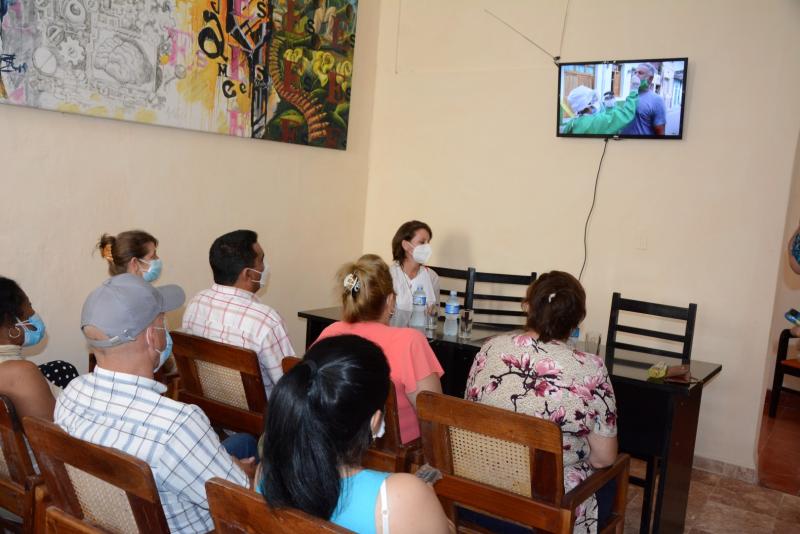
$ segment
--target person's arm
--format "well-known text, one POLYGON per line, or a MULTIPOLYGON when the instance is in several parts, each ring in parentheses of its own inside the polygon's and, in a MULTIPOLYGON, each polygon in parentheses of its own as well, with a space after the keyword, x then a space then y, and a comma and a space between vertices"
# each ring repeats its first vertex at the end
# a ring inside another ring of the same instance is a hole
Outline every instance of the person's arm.
POLYGON ((639 90, 647 87, 647 80, 642 80, 637 88, 632 89, 621 106, 617 106, 603 113, 591 115, 592 124, 585 133, 594 134, 616 134, 629 123, 634 119, 638 102, 639 90))
POLYGON ((656 107, 654 112, 653 121, 653 129, 654 135, 661 136, 665 135, 666 111, 665 105, 663 99, 659 96, 657 96, 657 100, 656 107))
MULTIPOLYGON (((405 473, 392 474, 386 481, 386 486, 389 514, 389 529, 392 534, 416 534, 422 532, 432 534, 444 534, 449 532, 447 517, 444 512, 433 488, 420 479, 413 475, 405 473)), ((375 515, 376 529, 379 534, 383 534, 382 529, 381 500, 379 496, 376 500, 375 515)))
POLYGON ((0 393, 4 394, 10 398, 19 417, 32 416, 52 421, 55 405, 55 401, 47 381, 37 366, 31 362, 22 360, 6 361, 1 364, 0 393))
POLYGON ((590 447, 589 462, 592 467, 597 468, 602 468, 610 466, 616 459, 618 452, 618 441, 616 436, 610 437, 591 432, 587 437, 590 447))
POLYGON ((654 134, 659 136, 663 136, 665 133, 665 125, 663 124, 661 125, 655 125, 653 126, 654 134))
POLYGON ((430 391, 436 393, 442 393, 440 377, 435 373, 433 373, 418 381, 416 389, 412 392, 407 392, 407 396, 410 402, 416 410, 416 398, 421 391, 430 391))
MULTIPOLYGON (((800 225, 792 236, 788 244, 788 253, 789 263, 791 268, 794 273, 800 274, 800 258, 795 256, 795 244, 800 238, 800 225)), ((798 249, 800 249, 800 245, 798 245, 798 249)))

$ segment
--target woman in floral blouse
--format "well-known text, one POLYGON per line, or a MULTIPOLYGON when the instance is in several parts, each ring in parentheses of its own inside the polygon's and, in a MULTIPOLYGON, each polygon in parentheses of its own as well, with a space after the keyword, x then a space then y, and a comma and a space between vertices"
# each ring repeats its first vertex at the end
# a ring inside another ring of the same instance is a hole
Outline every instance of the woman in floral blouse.
MULTIPOLYGON (((590 475, 594 469, 611 465, 617 456, 616 408, 614 394, 603 360, 599 356, 574 350, 566 344, 569 334, 585 317, 585 292, 579 282, 569 273, 553 271, 540 276, 528 289, 523 306, 527 313, 526 331, 521 334, 500 335, 486 342, 474 360, 467 383, 466 399, 550 420, 560 425, 563 434, 564 478, 565 491, 571 490, 590 475)), ((598 506, 594 496, 578 507, 574 533, 596 533, 598 525, 598 506)))

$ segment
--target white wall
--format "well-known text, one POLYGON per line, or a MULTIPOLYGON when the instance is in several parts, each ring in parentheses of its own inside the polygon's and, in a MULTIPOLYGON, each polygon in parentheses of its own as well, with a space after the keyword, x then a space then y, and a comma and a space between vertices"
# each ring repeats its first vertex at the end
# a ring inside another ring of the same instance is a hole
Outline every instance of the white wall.
MULTIPOLYGON (((800 276, 792 271, 787 260, 786 251, 788 243, 798 226, 800 219, 800 135, 798 140, 795 157, 791 190, 789 195, 784 230, 784 252, 779 258, 779 275, 776 282, 776 294, 774 304, 766 362, 765 387, 771 388, 774 375, 774 369, 778 340, 782 330, 791 326, 784 317, 785 312, 791 308, 800 308, 800 276)), ((783 385, 800 391, 800 377, 785 376, 783 385)), ((789 358, 795 356, 798 349, 796 341, 790 344, 789 358)))
MULTIPOLYGON (((800 101, 790 96, 800 83, 799 38, 800 4, 790 0, 673 2, 572 0, 561 55, 564 61, 689 56, 684 139, 680 141, 627 140, 609 143, 589 238, 589 260, 584 278, 589 303, 585 329, 605 332, 613 290, 635 298, 682 305, 695 301, 699 307, 693 357, 722 363, 723 371, 704 391, 696 454, 753 468, 768 342, 800 114, 800 101)), ((583 228, 603 141, 555 137, 557 71, 551 59, 483 11, 488 8, 557 55, 565 2, 506 0, 384 0, 381 8, 375 102, 371 141, 364 250, 390 257, 389 242, 398 224, 413 217, 426 220, 434 229, 432 264, 514 273, 563 269, 577 274, 581 264, 583 228)))
MULTIPOLYGON (((34 349, 36 362, 62 358, 86 370, 86 349, 79 328, 80 309, 87 294, 107 276, 105 262, 92 250, 101 233, 143 228, 160 239, 159 253, 166 265, 159 283, 179 283, 189 296, 213 283, 207 254, 214 237, 241 227, 256 230, 273 270, 268 290, 260 296, 284 316, 296 351, 303 351, 305 323, 296 317, 298 310, 333 304, 333 274, 338 266, 361 252, 379 5, 363 1, 359 11, 349 146, 346 152, 206 134, 0 105, 0 145, 3 149, 0 176, 4 198, 0 274, 18 280, 48 325, 47 346, 34 349)), ((169 315, 171 327, 180 326, 180 311, 169 315)))

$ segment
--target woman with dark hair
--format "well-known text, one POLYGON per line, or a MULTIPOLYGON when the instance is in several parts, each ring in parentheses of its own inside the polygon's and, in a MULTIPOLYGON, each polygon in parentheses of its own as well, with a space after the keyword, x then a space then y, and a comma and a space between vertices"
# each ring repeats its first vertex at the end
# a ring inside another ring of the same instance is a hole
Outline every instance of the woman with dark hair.
POLYGON ((444 533, 448 531, 447 520, 433 490, 420 479, 405 473, 392 474, 363 469, 361 460, 372 440, 383 433, 383 409, 389 389, 389 365, 380 347, 359 336, 345 335, 321 340, 308 351, 303 360, 279 381, 272 393, 265 423, 265 436, 262 453, 262 478, 257 488, 271 506, 296 508, 359 533, 444 533))
POLYGON ((140 230, 124 231, 116 236, 103 233, 96 247, 100 250, 102 256, 108 263, 108 271, 110 276, 126 273, 130 273, 143 277, 145 281, 152 283, 159 278, 162 268, 162 261, 157 254, 158 240, 149 233, 140 230))
POLYGON ((346 334, 358 335, 376 343, 384 352, 391 368, 391 377, 396 391, 401 440, 405 444, 421 436, 415 409, 417 395, 422 391, 442 392, 440 378, 443 374, 443 370, 424 335, 416 329, 395 327, 388 325, 395 308, 395 297, 388 265, 377 255, 367 254, 341 268, 338 274, 339 290, 342 298, 343 320, 329 326, 320 334, 319 339, 346 334))
POLYGON ((401 225, 396 232, 392 240, 392 250, 393 262, 390 268, 396 299, 397 310, 412 311, 414 293, 419 286, 425 291, 427 307, 438 305, 440 285, 437 273, 424 265, 429 259, 432 252, 430 244, 432 237, 432 231, 429 225, 420 221, 412 220, 401 225))
POLYGON ((4 277, 0 277, 0 393, 8 395, 22 415, 35 415, 52 419, 54 404, 53 394, 48 387, 48 379, 53 385, 53 392, 65 386, 79 374, 73 365, 59 360, 46 363, 37 368, 34 364, 25 360, 22 349, 36 345, 43 339, 45 332, 45 325, 42 319, 33 309, 28 297, 15 281, 4 277))
MULTIPOLYGON (((574 350, 566 342, 570 334, 585 317, 585 293, 579 281, 567 272, 553 271, 541 276, 529 286, 523 305, 527 315, 527 328, 525 333, 500 335, 487 341, 476 356, 468 378, 465 397, 470 400, 550 420, 560 425, 563 436, 565 492, 571 490, 590 475, 594 469, 609 466, 617 457, 617 417, 614 393, 604 362, 599 356, 574 350)), ((597 500, 593 496, 578 507, 574 533, 593 533, 597 531, 598 509, 597 500)))

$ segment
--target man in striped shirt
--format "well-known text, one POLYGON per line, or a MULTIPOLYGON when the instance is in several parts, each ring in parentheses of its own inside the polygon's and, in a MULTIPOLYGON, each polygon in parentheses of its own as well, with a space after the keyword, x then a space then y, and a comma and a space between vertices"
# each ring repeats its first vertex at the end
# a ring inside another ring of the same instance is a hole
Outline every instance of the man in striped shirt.
POLYGON ((98 361, 94 372, 74 379, 59 397, 54 414, 55 422, 72 436, 97 444, 117 449, 146 461, 151 467, 170 532, 193 533, 207 532, 213 529, 204 484, 211 477, 218 477, 249 487, 253 468, 251 461, 241 462, 230 455, 219 441, 206 416, 199 407, 178 402, 162 396, 166 387, 152 379, 155 371, 162 365, 171 352, 171 340, 166 327, 164 313, 177 308, 184 302, 184 291, 176 285, 155 288, 138 276, 123 274, 108 279, 87 298, 82 311, 81 328, 98 361))
POLYGON ((184 312, 182 326, 189 333, 215 341, 252 350, 257 353, 262 377, 267 398, 282 375, 281 361, 284 357, 293 356, 295 352, 288 337, 283 319, 275 310, 260 301, 255 293, 265 285, 269 268, 256 233, 249 230, 238 230, 221 236, 215 240, 210 249, 209 258, 215 282, 210 289, 204 290, 193 297, 184 312))

